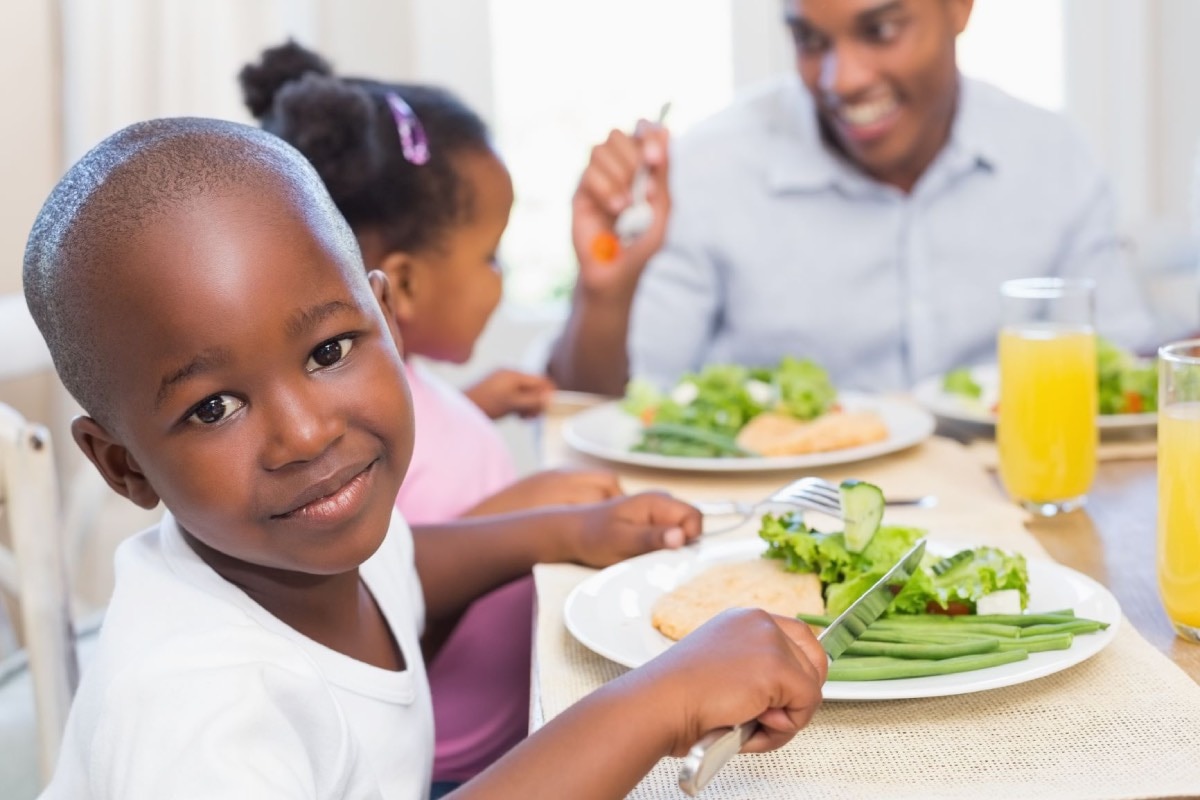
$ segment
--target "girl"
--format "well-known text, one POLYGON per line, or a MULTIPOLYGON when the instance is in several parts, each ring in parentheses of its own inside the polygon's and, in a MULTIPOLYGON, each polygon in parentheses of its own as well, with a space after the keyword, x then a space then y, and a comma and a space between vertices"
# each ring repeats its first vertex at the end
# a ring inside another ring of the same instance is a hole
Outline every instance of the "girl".
MULTIPOLYGON (((437 522, 464 515, 495 514, 538 506, 599 501, 621 493, 613 474, 605 472, 548 471, 514 484, 515 470, 503 442, 487 417, 539 413, 552 386, 547 378, 506 371, 496 373, 462 394, 408 357, 416 356, 457 363, 466 361, 502 294, 496 254, 514 200, 510 175, 491 145, 485 123, 451 94, 439 88, 336 77, 323 59, 293 42, 264 51, 259 63, 246 66, 240 75, 245 101, 262 126, 297 147, 315 167, 356 235, 367 269, 380 269, 390 281, 418 428, 412 462, 395 504, 410 523, 437 522)), ((532 580, 528 577, 501 588, 474 604, 429 664, 436 724, 435 797, 478 774, 527 734, 529 695, 532 580)), ((426 637, 427 648, 437 639, 435 631, 426 637)))

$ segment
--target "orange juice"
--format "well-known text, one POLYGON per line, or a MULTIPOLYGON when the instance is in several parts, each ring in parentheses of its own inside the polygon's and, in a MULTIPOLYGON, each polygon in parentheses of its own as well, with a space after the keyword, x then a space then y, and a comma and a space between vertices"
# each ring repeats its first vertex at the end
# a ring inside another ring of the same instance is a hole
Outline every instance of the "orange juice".
POLYGON ((1002 329, 999 339, 1000 389, 997 430, 1001 477, 1008 492, 1017 500, 1040 505, 1081 501, 1094 479, 1098 435, 1096 420, 1098 408, 1095 337, 1090 327, 1042 324, 1002 329))
POLYGON ((1160 593, 1168 616, 1174 624, 1200 630, 1200 403, 1187 402, 1162 408, 1158 424, 1158 570, 1160 593))

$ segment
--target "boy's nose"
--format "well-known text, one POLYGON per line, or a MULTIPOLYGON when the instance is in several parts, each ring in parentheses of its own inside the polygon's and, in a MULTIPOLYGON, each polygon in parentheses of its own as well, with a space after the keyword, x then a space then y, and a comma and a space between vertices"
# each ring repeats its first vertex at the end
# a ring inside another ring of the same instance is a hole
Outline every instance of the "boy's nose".
POLYGON ((311 461, 321 456, 345 431, 344 419, 328 401, 328 390, 313 380, 306 380, 303 384, 280 392, 264 411, 267 419, 267 433, 262 465, 269 470, 281 469, 291 464, 311 461))

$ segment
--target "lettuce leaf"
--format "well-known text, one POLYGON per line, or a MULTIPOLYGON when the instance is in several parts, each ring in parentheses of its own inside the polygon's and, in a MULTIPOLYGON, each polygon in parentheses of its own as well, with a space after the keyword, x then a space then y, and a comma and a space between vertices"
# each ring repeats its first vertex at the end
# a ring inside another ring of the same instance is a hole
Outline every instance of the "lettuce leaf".
MULTIPOLYGON (((762 520, 760 535, 768 544, 764 557, 782 560, 787 571, 816 573, 825 587, 826 612, 832 615, 839 614, 868 589, 926 533, 923 529, 897 526, 882 526, 861 554, 846 551, 842 532, 825 533, 808 528, 797 514, 776 515, 766 514, 762 520)), ((965 604, 972 610, 979 599, 989 593, 1005 589, 1018 589, 1023 609, 1028 603, 1028 573, 1024 557, 989 546, 962 551, 948 560, 928 555, 919 569, 893 600, 888 613, 925 613, 934 608, 948 609, 951 603, 965 604), (942 562, 945 569, 939 573, 934 567, 942 562)))

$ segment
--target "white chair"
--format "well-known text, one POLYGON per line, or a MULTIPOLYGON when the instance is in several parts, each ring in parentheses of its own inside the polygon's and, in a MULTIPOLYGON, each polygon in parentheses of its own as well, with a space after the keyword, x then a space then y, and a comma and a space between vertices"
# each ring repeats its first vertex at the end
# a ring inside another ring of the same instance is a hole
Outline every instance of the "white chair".
POLYGON ((39 768, 44 783, 48 780, 54 769, 71 700, 78 683, 78 666, 65 570, 56 476, 49 433, 43 426, 29 423, 11 407, 0 403, 0 517, 7 521, 9 544, 0 543, 0 586, 15 602, 16 620, 26 651, 34 693, 38 727, 39 768))

